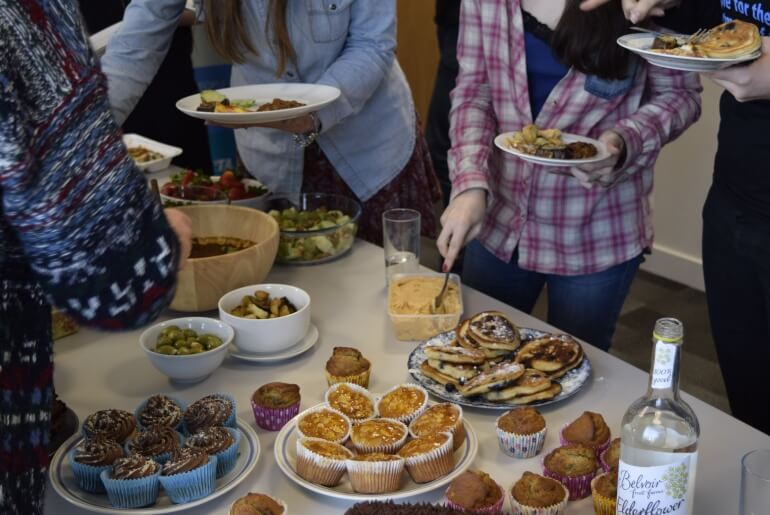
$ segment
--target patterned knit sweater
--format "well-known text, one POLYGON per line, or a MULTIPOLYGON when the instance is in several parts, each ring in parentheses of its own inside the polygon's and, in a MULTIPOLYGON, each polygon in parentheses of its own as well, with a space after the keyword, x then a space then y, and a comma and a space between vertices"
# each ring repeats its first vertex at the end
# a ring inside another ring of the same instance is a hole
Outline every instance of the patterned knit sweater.
POLYGON ((52 381, 49 302, 67 311, 82 323, 117 330, 146 324, 168 304, 174 290, 178 243, 140 173, 128 157, 107 102, 106 82, 89 47, 74 3, 66 0, 0 0, 0 513, 41 513, 45 478, 52 381))

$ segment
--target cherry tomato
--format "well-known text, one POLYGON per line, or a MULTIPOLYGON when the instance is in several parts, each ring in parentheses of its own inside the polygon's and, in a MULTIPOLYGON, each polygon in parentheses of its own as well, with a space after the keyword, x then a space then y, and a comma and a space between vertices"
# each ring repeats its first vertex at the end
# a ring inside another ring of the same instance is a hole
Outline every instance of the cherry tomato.
POLYGON ((237 185, 240 181, 236 178, 233 172, 228 170, 223 173, 220 179, 220 181, 225 187, 229 187, 237 185))
POLYGON ((245 190, 242 186, 235 186, 230 188, 228 192, 228 196, 230 200, 241 200, 249 197, 248 196, 245 190))
POLYGON ((193 179, 195 175, 195 172, 191 170, 188 170, 183 177, 181 181, 181 186, 184 187, 188 186, 193 179))

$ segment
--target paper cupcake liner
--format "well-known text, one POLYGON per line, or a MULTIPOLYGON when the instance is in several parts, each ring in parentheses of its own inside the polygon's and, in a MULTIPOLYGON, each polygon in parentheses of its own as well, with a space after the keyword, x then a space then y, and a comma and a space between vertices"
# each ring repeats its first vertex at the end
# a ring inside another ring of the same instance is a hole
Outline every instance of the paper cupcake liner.
POLYGON ((287 423, 299 413, 300 405, 300 401, 284 408, 274 408, 259 406, 251 400, 252 408, 256 423, 261 428, 270 431, 278 431, 287 423))
POLYGON ((514 515, 563 515, 565 512, 568 500, 569 491, 562 485, 565 491, 565 497, 562 502, 546 507, 533 507, 521 504, 517 501, 513 495, 509 492, 508 496, 511 508, 511 513, 514 515))
POLYGON ((610 464, 607 463, 606 457, 610 447, 609 444, 599 455, 599 460, 601 465, 604 472, 610 472, 612 468, 610 464))
POLYGON ((453 451, 452 450, 453 446, 451 433, 442 433, 449 435, 449 440, 439 447, 431 450, 427 453, 404 458, 407 471, 414 482, 419 483, 425 483, 446 475, 451 471, 454 465, 453 451))
POLYGON ((617 504, 615 498, 609 498, 601 494, 596 490, 595 486, 597 479, 605 474, 598 475, 591 482, 591 489, 594 508, 596 515, 615 515, 617 504))
POLYGON ((517 434, 508 432, 501 429, 496 422, 496 430, 500 449, 509 456, 519 459, 528 459, 533 457, 540 453, 544 445, 547 430, 546 426, 538 432, 531 434, 517 434))
POLYGON ((412 413, 398 417, 387 417, 400 421, 408 426, 412 420, 416 418, 424 412, 428 405, 429 395, 426 389, 419 385, 411 383, 406 383, 402 384, 396 385, 385 392, 380 396, 377 402, 376 407, 377 412, 382 416, 379 406, 383 398, 389 393, 401 387, 406 387, 421 391, 424 395, 424 400, 421 406, 412 413))
POLYGON ((136 420, 136 425, 139 430, 143 430, 145 427, 141 422, 139 416, 146 406, 149 398, 155 395, 162 395, 174 401, 182 410, 182 417, 177 425, 172 428, 181 433, 184 430, 183 425, 183 416, 188 406, 187 403, 176 397, 166 394, 154 394, 147 397, 134 411, 134 416, 136 420))
MULTIPOLYGON (((463 411, 461 406, 453 403, 445 403, 449 404, 458 411, 459 415, 454 427, 447 429, 453 434, 453 450, 459 449, 464 443, 466 436, 465 427, 463 421, 463 411)), ((410 423, 409 432, 410 436, 415 437, 421 436, 413 431, 412 424, 420 417, 418 416, 413 419, 410 423)), ((420 416, 431 408, 426 408, 420 416)))
POLYGON ((329 399, 330 394, 334 392, 341 385, 345 385, 354 391, 363 395, 368 398, 372 406, 372 415, 366 418, 354 418, 348 414, 348 416, 353 423, 358 423, 373 419, 377 417, 377 403, 375 398, 368 389, 358 384, 352 383, 347 383, 339 382, 341 383, 336 383, 330 386, 327 390, 324 397, 326 403, 335 409, 344 413, 342 409, 333 406, 329 399))
MULTIPOLYGON (((224 421, 223 426, 227 427, 236 428, 237 426, 237 407, 235 399, 231 395, 224 393, 217 392, 210 395, 228 400, 231 404, 231 412, 227 419, 224 421)), ((192 434, 192 433, 187 426, 186 422, 183 421, 183 433, 186 437, 192 434)))
POLYGON ((298 416, 296 425, 297 429, 298 438, 307 437, 314 438, 314 436, 304 434, 300 428, 300 423, 304 418, 306 416, 312 413, 325 410, 329 410, 338 414, 344 418, 348 425, 348 429, 343 438, 334 441, 334 443, 342 444, 344 442, 349 438, 352 426, 350 419, 344 414, 335 409, 323 404, 307 410, 298 416))
POLYGON ((215 490, 216 484, 217 456, 209 456, 209 461, 205 465, 189 471, 167 476, 160 474, 159 479, 161 484, 168 495, 172 503, 179 504, 193 501, 211 494, 215 490))
POLYGON ((583 499, 591 495, 591 482, 594 477, 593 473, 573 477, 561 475, 550 470, 544 464, 543 468, 544 472, 544 476, 549 477, 558 481, 564 486, 566 487, 569 493, 569 500, 571 501, 583 499))
POLYGON ((296 471, 299 476, 313 483, 325 486, 334 486, 338 485, 346 471, 346 459, 337 460, 326 457, 312 451, 301 444, 302 438, 297 441, 297 451, 296 471))
POLYGON ((349 460, 346 461, 346 466, 351 485, 354 491, 358 493, 373 494, 387 493, 399 490, 404 469, 405 463, 403 459, 398 460, 377 462, 349 460))
MULTIPOLYGON (((145 456, 160 464, 164 464, 170 459, 171 455, 171 451, 167 451, 157 455, 151 456, 145 456)), ((127 456, 135 452, 130 448, 130 444, 140 433, 135 433, 132 437, 127 440, 123 447, 127 456)), ((178 442, 180 447, 184 444, 184 436, 176 430, 175 432, 177 435, 178 442)))
MULTIPOLYGON (((262 494, 271 499, 280 505, 283 509, 280 515, 289 515, 288 506, 286 502, 274 496, 270 495, 262 494)), ((228 513, 232 513, 234 508, 235 504, 239 499, 237 499, 231 503, 228 513)))
MULTIPOLYGON (((404 444, 409 434, 409 430, 405 424, 395 419, 382 418, 377 420, 388 421, 402 426, 403 431, 404 433, 401 439, 391 444, 375 445, 369 445, 357 442, 351 438, 352 444, 359 453, 378 453, 393 454, 399 450, 404 444)), ((351 436, 352 438, 352 429, 351 431, 351 436)))
POLYGON ((240 430, 231 428, 226 428, 235 441, 226 449, 215 454, 217 460, 216 465, 216 478, 219 479, 231 471, 235 466, 237 461, 241 438, 241 434, 240 430))
POLYGON ((371 369, 371 368, 359 374, 347 376, 336 376, 331 374, 327 371, 325 373, 327 381, 327 385, 330 386, 337 383, 351 383, 359 385, 365 388, 368 388, 371 369))
POLYGON ((487 507, 475 509, 469 509, 451 501, 448 497, 445 501, 447 506, 456 510, 466 512, 470 514, 489 515, 499 515, 502 513, 506 497, 505 493, 498 484, 498 489, 500 489, 500 497, 496 503, 487 507))
POLYGON ((105 493, 105 488, 100 477, 102 471, 111 470, 111 465, 106 465, 96 466, 77 462, 74 458, 77 449, 73 448, 68 454, 69 463, 77 484, 83 490, 90 493, 105 493))
POLYGON ((105 470, 101 472, 100 477, 108 496, 109 501, 113 507, 125 509, 132 508, 138 508, 154 504, 156 502, 160 489, 160 466, 155 474, 143 478, 133 479, 113 479, 109 477, 111 470, 105 470))
POLYGON ((566 439, 563 434, 564 430, 570 425, 566 423, 561 429, 559 433, 559 437, 561 446, 563 446, 576 443, 580 443, 594 449, 597 456, 598 456, 608 448, 611 442, 611 435, 608 436, 607 441, 601 444, 597 445, 593 445, 583 442, 573 442, 566 439))

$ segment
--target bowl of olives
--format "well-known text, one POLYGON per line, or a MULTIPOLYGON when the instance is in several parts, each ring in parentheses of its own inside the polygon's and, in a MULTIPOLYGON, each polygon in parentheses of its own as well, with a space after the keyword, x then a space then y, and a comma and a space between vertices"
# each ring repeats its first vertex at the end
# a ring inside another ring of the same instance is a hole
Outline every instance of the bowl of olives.
POLYGON ((208 377, 222 362, 227 354, 227 350, 234 337, 234 331, 230 326, 216 319, 203 317, 187 317, 168 320, 152 326, 142 333, 138 342, 154 367, 174 381, 181 383, 196 383, 208 377))

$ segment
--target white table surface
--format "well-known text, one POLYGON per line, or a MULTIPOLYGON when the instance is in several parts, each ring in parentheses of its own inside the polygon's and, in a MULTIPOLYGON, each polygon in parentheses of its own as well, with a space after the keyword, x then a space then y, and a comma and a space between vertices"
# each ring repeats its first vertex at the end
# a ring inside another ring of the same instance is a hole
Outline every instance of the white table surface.
MULTIPOLYGON (((106 408, 122 408, 132 411, 138 403, 152 393, 171 392, 190 402, 214 391, 232 392, 238 402, 238 416, 249 421, 257 430, 263 451, 252 475, 230 494, 184 513, 192 515, 227 514, 230 502, 250 491, 267 493, 286 500, 291 514, 342 514, 353 502, 330 499, 304 490, 287 479, 276 465, 272 449, 276 434, 256 428, 249 404, 250 396, 259 385, 275 380, 300 384, 303 410, 322 401, 326 385, 323 368, 334 346, 357 346, 372 363, 371 391, 378 392, 410 379, 406 367, 407 356, 416 344, 396 341, 386 311, 386 296, 382 248, 358 241, 351 254, 333 263, 311 267, 275 266, 266 281, 294 284, 308 291, 312 299, 312 321, 320 331, 320 342, 308 352, 289 361, 273 364, 255 365, 228 358, 207 380, 192 386, 176 386, 151 366, 138 345, 139 331, 112 334, 83 329, 77 334, 55 342, 55 383, 58 394, 82 419, 93 411, 106 408)), ((684 396, 698 415, 702 430, 694 512, 698 515, 729 515, 737 513, 741 455, 753 449, 770 447, 770 437, 688 395, 684 396)), ((602 413, 616 437, 622 415, 629 404, 646 390, 647 373, 589 345, 585 350, 593 365, 594 377, 582 392, 562 403, 542 408, 549 429, 544 450, 548 451, 558 445, 558 429, 588 409, 602 413)), ((479 436, 479 451, 473 467, 486 471, 506 490, 527 470, 541 472, 540 457, 518 461, 499 452, 493 425, 500 412, 466 409, 464 414, 479 436)), ((464 288, 465 315, 493 308, 505 311, 521 326, 553 331, 547 324, 470 289, 464 288)), ((45 513, 55 515, 87 513, 63 501, 49 484, 45 513)), ((577 515, 594 513, 590 499, 570 503, 566 513, 577 515)), ((442 489, 410 500, 440 502, 444 493, 442 489)), ((683 367, 693 366, 684 361, 683 367)))

